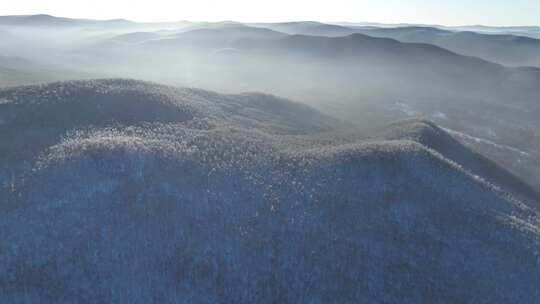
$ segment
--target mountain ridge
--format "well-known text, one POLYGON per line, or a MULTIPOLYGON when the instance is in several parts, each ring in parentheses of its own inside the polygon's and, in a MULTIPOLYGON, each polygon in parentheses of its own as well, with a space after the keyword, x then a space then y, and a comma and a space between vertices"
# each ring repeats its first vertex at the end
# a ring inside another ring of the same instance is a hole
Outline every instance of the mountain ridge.
MULTIPOLYGON (((266 95, 225 95, 194 89, 179 89, 131 80, 98 80, 58 84, 0 90, 2 114, 12 116, 5 105, 72 104, 80 108, 92 99, 118 118, 137 113, 131 105, 113 101, 134 91, 152 108, 175 103, 183 109, 195 108, 196 121, 169 121, 159 118, 170 111, 159 112, 157 123, 139 123, 128 120, 122 125, 87 128, 89 121, 80 121, 55 141, 39 149, 41 153, 19 175, 4 162, 0 162, 2 208, 0 229, 5 250, 0 251, 0 271, 8 275, 0 277, 0 299, 11 302, 23 299, 44 302, 151 302, 172 303, 187 296, 194 301, 249 303, 294 303, 306 301, 348 301, 364 303, 381 300, 406 303, 477 300, 485 303, 507 299, 533 304, 539 293, 535 283, 539 279, 540 211, 537 204, 512 197, 419 142, 435 128, 427 122, 405 122, 393 127, 404 132, 389 140, 381 137, 363 141, 334 130, 311 128, 306 134, 299 125, 326 125, 325 116, 316 117, 309 107, 299 105, 294 116, 282 116, 296 107, 290 102, 266 95), (274 120, 290 124, 290 130, 275 132, 274 120), (99 98, 80 99, 82 91, 99 98)), ((53 120, 64 115, 55 111, 39 112, 53 120)), ((14 116, 23 119, 34 114, 24 111, 14 116)), ((29 127, 22 123, 17 134, 29 127)))

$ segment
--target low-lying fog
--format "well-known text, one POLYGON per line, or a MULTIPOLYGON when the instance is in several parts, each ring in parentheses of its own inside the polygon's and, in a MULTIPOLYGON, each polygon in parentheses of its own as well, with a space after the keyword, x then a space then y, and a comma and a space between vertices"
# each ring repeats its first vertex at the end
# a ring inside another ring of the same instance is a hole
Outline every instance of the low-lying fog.
POLYGON ((5 86, 58 80, 111 77, 134 78, 178 86, 197 87, 227 93, 257 91, 274 94, 313 106, 325 113, 367 129, 373 129, 395 120, 413 117, 427 118, 445 127, 457 137, 498 162, 530 184, 540 190, 540 102, 540 61, 540 40, 534 39, 537 28, 519 28, 518 36, 509 29, 493 29, 474 32, 475 28, 453 28, 368 26, 360 24, 331 25, 314 22, 296 22, 276 24, 242 24, 234 22, 198 23, 185 21, 174 23, 136 23, 124 20, 99 21, 70 19, 41 16, 0 17, 0 84, 5 86))

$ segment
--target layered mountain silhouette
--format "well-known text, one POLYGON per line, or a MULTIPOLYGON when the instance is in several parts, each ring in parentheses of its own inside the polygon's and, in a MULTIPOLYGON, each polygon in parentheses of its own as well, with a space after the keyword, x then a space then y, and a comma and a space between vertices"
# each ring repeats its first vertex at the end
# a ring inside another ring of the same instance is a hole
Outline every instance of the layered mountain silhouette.
POLYGON ((540 40, 528 37, 518 36, 507 34, 487 34, 468 31, 462 32, 448 31, 434 28, 424 27, 405 27, 401 28, 372 28, 358 31, 369 36, 391 38, 406 42, 427 43, 439 46, 461 54, 483 58, 492 61, 507 65, 516 66, 540 66, 540 40))
POLYGON ((537 283, 540 279, 540 213, 537 197, 511 175, 465 147, 434 124, 420 120, 402 121, 367 137, 357 136, 350 126, 306 106, 265 94, 225 95, 196 89, 180 88, 124 79, 56 83, 0 90, 0 125, 3 129, 1 168, 2 184, 0 274, 0 299, 4 302, 86 302, 175 303, 180 299, 192 302, 261 303, 336 302, 366 303, 501 302, 535 303, 540 296, 537 283))
POLYGON ((444 27, 426 26, 395 25, 391 26, 379 25, 371 26, 350 24, 340 25, 315 22, 286 22, 284 23, 261 23, 253 25, 295 35, 302 35, 336 37, 346 36, 357 33, 365 34, 373 37, 390 38, 405 42, 432 44, 464 55, 477 57, 503 64, 513 66, 540 66, 540 41, 534 35, 531 37, 527 36, 527 31, 534 32, 535 28, 485 28, 465 27, 444 29, 444 27))
MULTIPOLYGON (((164 34, 168 31, 173 32, 182 32, 188 29, 194 30, 199 29, 220 28, 226 26, 264 28, 287 34, 333 37, 339 37, 359 33, 366 34, 370 36, 392 38, 405 42, 427 43, 436 45, 464 55, 480 57, 484 59, 512 66, 540 66, 538 27, 489 27, 479 26, 457 27, 430 26, 399 24, 395 25, 375 24, 356 24, 352 23, 330 24, 312 21, 273 23, 259 23, 219 22, 215 23, 182 21, 166 23, 139 23, 121 19, 103 20, 75 19, 58 17, 44 14, 36 15, 0 16, 0 27, 21 27, 25 28, 40 27, 44 30, 74 28, 80 28, 88 30, 105 29, 116 31, 120 30, 120 34, 129 34, 130 29, 138 31, 157 31, 153 34, 164 34)), ((133 40, 135 35, 130 35, 133 40)))

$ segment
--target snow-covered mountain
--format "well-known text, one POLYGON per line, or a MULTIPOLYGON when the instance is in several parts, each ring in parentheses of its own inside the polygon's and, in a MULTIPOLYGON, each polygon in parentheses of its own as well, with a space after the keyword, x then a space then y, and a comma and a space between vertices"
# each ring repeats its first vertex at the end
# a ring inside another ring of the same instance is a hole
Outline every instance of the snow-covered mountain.
POLYGON ((0 301, 12 303, 105 302, 153 303, 371 303, 376 302, 399 303, 497 303, 504 302, 535 303, 540 296, 540 206, 535 193, 524 191, 515 178, 483 159, 470 164, 472 152, 452 139, 446 132, 429 122, 413 120, 392 125, 371 136, 359 136, 350 126, 306 106, 264 94, 224 95, 196 89, 170 87, 139 81, 113 79, 18 87, 0 91, 1 162, 0 263, 0 301))

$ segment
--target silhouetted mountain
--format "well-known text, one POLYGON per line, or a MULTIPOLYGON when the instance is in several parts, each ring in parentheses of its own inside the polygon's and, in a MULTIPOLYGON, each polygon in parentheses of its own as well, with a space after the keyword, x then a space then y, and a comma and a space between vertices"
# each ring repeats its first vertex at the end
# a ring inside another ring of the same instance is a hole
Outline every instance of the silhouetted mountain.
POLYGON ((524 36, 534 38, 540 38, 540 27, 536 26, 486 26, 482 25, 460 26, 445 26, 433 24, 421 24, 399 23, 394 24, 370 22, 338 22, 333 24, 343 26, 355 29, 378 28, 387 28, 392 29, 413 27, 430 28, 436 28, 438 29, 456 32, 466 31, 489 34, 502 34, 524 36))
POLYGON ((461 56, 441 48, 428 44, 402 43, 394 39, 376 38, 361 34, 353 34, 342 37, 329 37, 298 35, 287 36, 277 41, 270 41, 263 39, 259 40, 251 39, 243 39, 237 43, 237 47, 260 50, 261 52, 282 51, 305 56, 320 56, 324 59, 332 59, 346 61, 352 58, 361 61, 379 62, 394 63, 394 61, 410 62, 412 59, 416 64, 419 61, 429 62, 434 61, 439 61, 441 65, 450 62, 454 65, 465 66, 472 64, 483 69, 488 68, 495 68, 496 65, 476 58, 461 56))
POLYGON ((472 26, 461 26, 450 28, 448 28, 452 30, 465 31, 470 31, 482 33, 493 34, 509 34, 513 35, 524 36, 533 38, 540 39, 540 26, 516 26, 498 27, 492 26, 474 25, 472 26))
POLYGON ((493 28, 491 33, 476 33, 470 29, 466 31, 446 30, 438 27, 395 25, 388 27, 382 25, 372 26, 359 26, 355 24, 345 26, 312 22, 292 22, 288 23, 261 23, 255 25, 291 34, 334 37, 345 36, 356 33, 360 33, 375 37, 390 38, 405 42, 433 44, 464 55, 477 57, 507 65, 540 66, 540 40, 527 37, 517 36, 504 32, 502 28, 497 30, 493 28))
MULTIPOLYGON (((183 298, 195 302, 253 303, 346 302, 360 303, 505 302, 535 303, 539 296, 540 213, 537 202, 520 200, 455 162, 468 159, 467 151, 436 126, 426 122, 404 122, 383 131, 384 136, 363 141, 342 134, 341 124, 311 108, 271 96, 258 94, 224 95, 201 90, 176 88, 129 80, 99 80, 21 87, 0 91, 0 122, 14 140, 2 140, 3 148, 16 152, 31 151, 34 156, 19 165, 1 156, 2 196, 0 223, 3 248, 0 252, 0 299, 4 302, 37 301, 41 303, 86 302, 174 303, 183 298), (23 136, 30 145, 13 148, 23 136), (56 139, 38 146, 45 134, 56 139), (445 157, 445 152, 456 153, 454 162, 445 157)), ((505 176, 497 167, 484 169, 495 177, 505 176)))
POLYGON ((493 34, 484 34, 472 32, 459 32, 447 31, 435 28, 417 27, 404 27, 400 28, 382 28, 357 30, 360 32, 370 36, 391 38, 404 42, 427 43, 439 46, 461 54, 478 57, 508 65, 536 66, 540 66, 540 40, 531 38, 511 35, 493 34))
POLYGON ((91 25, 114 26, 128 26, 132 25, 132 22, 124 19, 102 20, 75 19, 59 17, 43 14, 37 15, 22 15, 0 16, 0 25, 19 26, 86 26, 91 25))
MULTIPOLYGON (((402 43, 392 39, 370 37, 359 33, 343 37, 326 37, 295 35, 276 40, 258 39, 245 39, 237 41, 233 46, 237 49, 249 51, 253 57, 258 55, 274 64, 279 61, 285 74, 289 72, 287 63, 295 62, 305 62, 291 67, 298 71, 304 68, 316 70, 321 64, 325 69, 326 75, 330 77, 339 72, 340 81, 357 82, 358 77, 364 79, 369 75, 364 75, 368 69, 372 74, 369 81, 376 82, 383 78, 388 91, 397 90, 403 92, 413 90, 413 88, 403 88, 410 82, 421 95, 420 89, 431 86, 433 90, 440 88, 466 91, 469 98, 477 95, 501 98, 501 93, 491 88, 504 81, 508 87, 524 85, 522 82, 513 81, 509 74, 521 74, 520 70, 512 70, 478 58, 463 56, 429 44, 402 43), (388 79, 398 80, 399 86, 392 86, 388 79)), ((347 84, 340 87, 344 94, 352 93, 350 89, 357 90, 356 86, 347 84)), ((526 98, 533 89, 524 92, 520 87, 522 98, 526 98)), ((441 92, 440 97, 448 92, 441 92)))
POLYGON ((342 26, 310 21, 303 22, 295 22, 273 23, 254 23, 249 25, 266 28, 285 33, 289 34, 298 35, 325 36, 333 37, 350 35, 357 32, 356 30, 342 26))
POLYGON ((204 28, 191 30, 174 35, 164 37, 163 39, 148 41, 146 45, 155 46, 166 47, 166 48, 178 46, 186 48, 199 47, 224 47, 229 46, 234 42, 240 39, 276 39, 286 36, 286 34, 267 29, 244 26, 229 25, 217 28, 204 28))
POLYGON ((49 15, 43 14, 38 15, 27 15, 5 16, 0 16, 0 24, 5 25, 24 25, 33 26, 56 25, 63 25, 76 20, 74 19, 56 17, 49 15))

